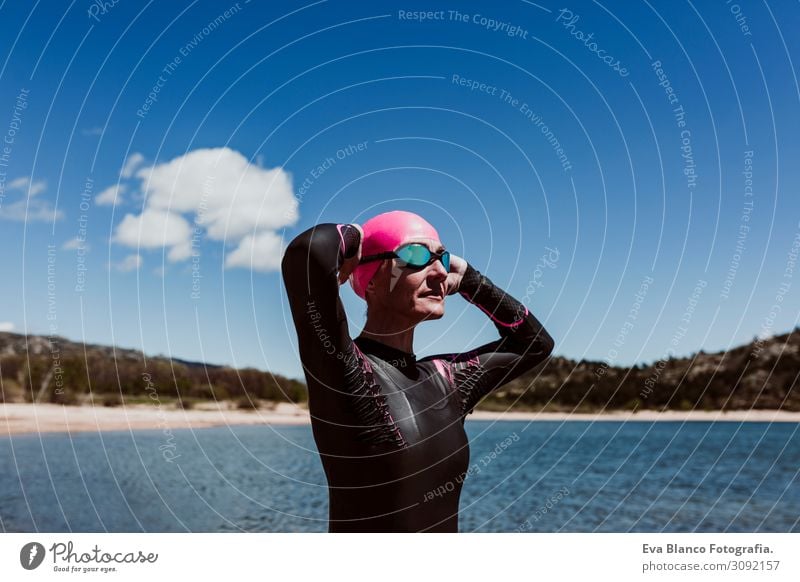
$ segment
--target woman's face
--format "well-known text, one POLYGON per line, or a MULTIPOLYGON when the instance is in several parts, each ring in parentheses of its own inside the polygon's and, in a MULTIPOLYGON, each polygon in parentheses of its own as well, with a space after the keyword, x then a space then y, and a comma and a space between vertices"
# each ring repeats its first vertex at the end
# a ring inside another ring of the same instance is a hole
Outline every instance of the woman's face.
MULTIPOLYGON (((438 319, 444 315, 444 302, 447 295, 446 282, 448 275, 440 259, 421 269, 414 269, 397 266, 397 259, 384 261, 369 285, 367 291, 369 299, 370 310, 389 312, 394 316, 398 315, 409 320, 409 325, 413 325, 427 319, 438 319)), ((437 240, 428 238, 412 237, 402 243, 419 242, 424 244, 433 252, 441 252, 445 247, 437 240)))

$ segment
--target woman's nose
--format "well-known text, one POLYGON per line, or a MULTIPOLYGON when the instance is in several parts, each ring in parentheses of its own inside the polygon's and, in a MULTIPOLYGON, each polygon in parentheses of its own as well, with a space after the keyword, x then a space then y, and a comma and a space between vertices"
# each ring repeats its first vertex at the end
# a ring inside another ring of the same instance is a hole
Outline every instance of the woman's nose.
POLYGON ((447 270, 445 269, 441 259, 436 259, 431 266, 432 273, 440 277, 447 278, 448 274, 447 270))

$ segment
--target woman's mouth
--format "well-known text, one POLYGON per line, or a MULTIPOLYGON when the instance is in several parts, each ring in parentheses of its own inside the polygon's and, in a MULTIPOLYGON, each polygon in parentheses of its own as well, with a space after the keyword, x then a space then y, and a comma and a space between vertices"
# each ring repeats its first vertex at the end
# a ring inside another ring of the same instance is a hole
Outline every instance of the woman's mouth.
POLYGON ((422 294, 421 297, 426 298, 434 299, 440 301, 443 299, 441 293, 437 292, 430 292, 428 293, 422 294))

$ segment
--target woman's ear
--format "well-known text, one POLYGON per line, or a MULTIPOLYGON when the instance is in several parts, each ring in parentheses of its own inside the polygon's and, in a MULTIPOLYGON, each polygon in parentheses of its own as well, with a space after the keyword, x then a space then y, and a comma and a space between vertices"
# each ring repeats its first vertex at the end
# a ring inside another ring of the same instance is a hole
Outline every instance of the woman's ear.
POLYGON ((376 290, 376 285, 375 281, 377 274, 371 278, 364 290, 364 294, 365 294, 364 298, 368 303, 368 297, 374 294, 376 290))
POLYGON ((368 297, 371 299, 380 303, 384 302, 381 296, 382 291, 386 285, 385 279, 386 277, 387 264, 390 261, 383 261, 365 288, 365 301, 368 297))

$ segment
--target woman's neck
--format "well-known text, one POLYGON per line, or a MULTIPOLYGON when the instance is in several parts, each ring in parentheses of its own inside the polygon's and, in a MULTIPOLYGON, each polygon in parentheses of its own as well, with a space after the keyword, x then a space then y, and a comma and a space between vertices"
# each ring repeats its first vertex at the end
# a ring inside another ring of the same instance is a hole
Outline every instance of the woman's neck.
POLYGON ((402 351, 409 353, 414 353, 413 348, 413 343, 414 327, 410 326, 406 323, 400 324, 388 322, 390 321, 378 322, 373 319, 368 319, 360 335, 402 351))

